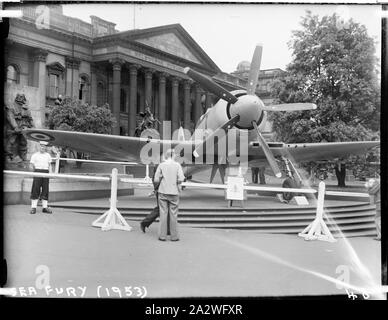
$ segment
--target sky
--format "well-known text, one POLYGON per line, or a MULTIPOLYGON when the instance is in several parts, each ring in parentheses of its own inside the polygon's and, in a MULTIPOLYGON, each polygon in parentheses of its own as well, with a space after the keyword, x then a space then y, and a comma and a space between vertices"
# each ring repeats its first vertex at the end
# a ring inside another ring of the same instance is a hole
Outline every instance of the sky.
POLYGON ((292 52, 288 46, 293 30, 301 29, 300 25, 301 17, 305 15, 306 10, 311 10, 313 14, 321 16, 337 12, 346 20, 350 18, 366 26, 369 36, 375 37, 377 50, 376 55, 380 60, 381 50, 381 28, 380 5, 325 5, 303 4, 292 5, 286 4, 197 4, 188 3, 164 4, 117 4, 112 3, 108 4, 85 4, 63 5, 64 14, 90 22, 90 15, 95 15, 103 19, 116 23, 116 29, 122 31, 147 28, 178 23, 185 29, 222 71, 229 73, 236 70, 238 63, 244 60, 251 61, 255 46, 260 42, 263 46, 263 52, 261 69, 281 68, 285 69, 287 64, 291 62, 292 52))

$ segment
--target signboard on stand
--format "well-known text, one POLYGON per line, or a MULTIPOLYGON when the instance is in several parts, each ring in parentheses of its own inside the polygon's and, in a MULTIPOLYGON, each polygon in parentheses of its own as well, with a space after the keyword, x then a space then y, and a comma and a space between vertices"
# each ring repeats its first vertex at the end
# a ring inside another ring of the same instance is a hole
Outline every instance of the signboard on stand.
POLYGON ((229 200, 238 200, 243 201, 245 197, 244 192, 244 178, 242 177, 228 177, 226 193, 226 199, 229 200))

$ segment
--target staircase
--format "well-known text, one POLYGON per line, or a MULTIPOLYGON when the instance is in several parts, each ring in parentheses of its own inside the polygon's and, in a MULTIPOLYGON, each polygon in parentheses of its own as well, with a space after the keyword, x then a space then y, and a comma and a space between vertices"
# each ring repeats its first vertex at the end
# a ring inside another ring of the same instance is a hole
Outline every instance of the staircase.
MULTIPOLYGON (((180 208, 178 220, 182 226, 201 228, 211 228, 234 229, 251 230, 260 233, 269 233, 296 234, 300 232, 315 219, 315 208, 311 207, 277 208, 214 208, 208 209, 191 207, 189 208, 180 208)), ((326 216, 325 219, 328 227, 335 237, 340 237, 342 232, 346 237, 363 236, 376 236, 374 220, 375 212, 375 206, 365 203, 355 203, 349 202, 349 204, 331 206, 325 209, 326 216)), ((146 208, 142 207, 118 207, 119 211, 128 221, 139 222, 151 211, 151 207, 146 208)), ((85 214, 100 215, 109 209, 106 207, 95 207, 84 205, 58 204, 52 204, 51 207, 58 207, 80 213, 85 214)))

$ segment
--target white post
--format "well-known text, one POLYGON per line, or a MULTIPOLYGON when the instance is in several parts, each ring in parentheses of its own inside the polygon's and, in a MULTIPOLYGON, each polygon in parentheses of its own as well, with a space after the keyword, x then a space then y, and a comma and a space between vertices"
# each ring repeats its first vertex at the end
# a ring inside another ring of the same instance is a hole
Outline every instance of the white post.
POLYGON ((115 229, 129 231, 132 229, 127 223, 120 213, 117 208, 117 198, 118 176, 118 172, 117 168, 113 168, 111 176, 111 190, 110 205, 110 209, 92 223, 92 226, 101 227, 101 230, 104 231, 112 229, 115 229), (101 220, 105 220, 102 223, 101 220))
POLYGON ((329 229, 323 219, 324 203, 325 188, 325 184, 322 180, 319 184, 318 193, 317 206, 316 213, 316 217, 312 223, 311 223, 300 233, 298 235, 305 238, 305 240, 322 240, 332 242, 336 241, 332 235, 329 229))
POLYGON ((59 172, 59 167, 60 161, 59 159, 60 157, 58 153, 56 158, 55 165, 55 173, 58 174, 59 172))
POLYGON ((325 184, 322 180, 319 184, 318 188, 318 192, 317 209, 316 213, 318 219, 322 219, 323 218, 324 202, 325 188, 325 184))
POLYGON ((149 166, 147 163, 146 168, 146 174, 144 180, 147 184, 148 183, 152 182, 152 180, 149 175, 149 166))
POLYGON ((117 198, 118 176, 118 172, 117 168, 113 168, 112 170, 111 181, 111 189, 110 206, 111 210, 112 208, 116 209, 117 207, 117 198))

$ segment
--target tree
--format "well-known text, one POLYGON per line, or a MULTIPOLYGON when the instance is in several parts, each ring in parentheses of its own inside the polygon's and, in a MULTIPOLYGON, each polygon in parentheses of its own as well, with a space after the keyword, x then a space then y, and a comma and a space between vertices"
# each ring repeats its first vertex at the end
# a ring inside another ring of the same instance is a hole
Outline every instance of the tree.
POLYGON ((317 103, 318 109, 309 111, 271 114, 269 119, 273 122, 273 128, 278 139, 289 143, 306 142, 325 142, 363 140, 368 140, 379 136, 380 114, 380 103, 379 80, 377 76, 377 60, 374 54, 375 50, 374 39, 368 36, 366 28, 352 20, 344 21, 336 14, 320 18, 308 11, 301 21, 301 30, 294 31, 289 46, 293 51, 293 60, 287 67, 287 76, 273 83, 272 94, 276 97, 277 103, 310 102, 317 103))
MULTIPOLYGON (((53 106, 50 111, 46 125, 51 129, 82 132, 105 134, 111 133, 112 128, 116 125, 116 121, 111 112, 108 103, 100 107, 87 104, 75 99, 73 99, 66 97, 61 104, 53 106)), ((77 158, 82 158, 82 154, 77 152, 77 158)), ((81 163, 77 162, 77 166, 79 167, 81 163)))
POLYGON ((116 122, 115 118, 113 117, 108 104, 100 107, 90 105, 86 103, 83 103, 77 99, 65 98, 61 104, 53 107, 50 111, 46 125, 51 129, 62 130, 68 130, 82 132, 98 133, 103 134, 111 133, 111 131, 116 122))

